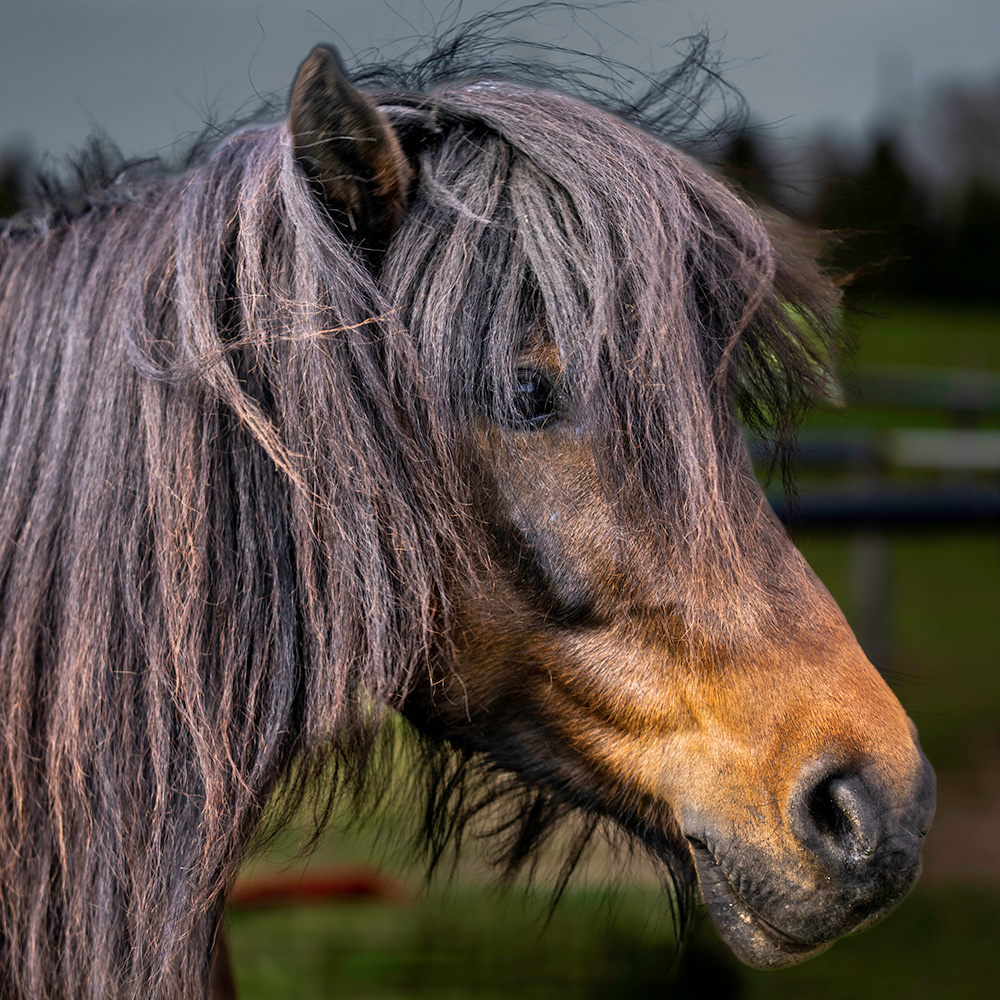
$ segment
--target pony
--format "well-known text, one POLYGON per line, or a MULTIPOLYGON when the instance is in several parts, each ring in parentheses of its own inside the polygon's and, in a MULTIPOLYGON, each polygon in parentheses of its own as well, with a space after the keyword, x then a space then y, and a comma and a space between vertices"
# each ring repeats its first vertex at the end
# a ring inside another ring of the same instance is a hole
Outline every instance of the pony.
POLYGON ((363 784, 377 731, 392 710, 455 762, 430 783, 432 843, 468 819, 465 775, 489 771, 516 800, 506 858, 516 866, 567 813, 613 825, 664 864, 680 905, 697 885, 719 935, 745 963, 771 969, 802 960, 890 911, 916 881, 935 785, 910 721, 768 506, 749 461, 741 427, 770 427, 780 446, 803 407, 828 383, 828 350, 841 320, 838 292, 809 255, 700 163, 652 131, 656 116, 485 74, 408 90, 387 77, 349 80, 332 50, 318 46, 298 70, 286 120, 242 128, 182 175, 137 167, 79 199, 8 223, 0 237, 0 734, 0 994, 6 1000, 109 1000, 206 997, 226 896, 270 809, 286 819, 310 790, 363 784))

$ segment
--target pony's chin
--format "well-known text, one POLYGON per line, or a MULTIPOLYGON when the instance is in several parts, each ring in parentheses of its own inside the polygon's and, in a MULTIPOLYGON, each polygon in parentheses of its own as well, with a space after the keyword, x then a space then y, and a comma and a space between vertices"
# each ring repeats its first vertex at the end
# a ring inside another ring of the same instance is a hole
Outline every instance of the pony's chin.
POLYGON ((833 944, 833 940, 818 942, 806 942, 793 938, 774 927, 753 910, 736 891, 710 850, 699 841, 690 838, 700 888, 707 911, 719 936, 741 961, 752 967, 762 969, 778 969, 799 963, 824 951, 833 944))

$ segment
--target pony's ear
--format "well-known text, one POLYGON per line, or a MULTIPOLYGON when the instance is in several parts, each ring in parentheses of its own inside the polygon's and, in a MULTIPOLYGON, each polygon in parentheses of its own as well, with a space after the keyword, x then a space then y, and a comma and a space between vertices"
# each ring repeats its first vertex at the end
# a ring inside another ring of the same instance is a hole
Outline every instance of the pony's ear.
POLYGON ((365 249, 382 250, 388 245, 403 216, 413 175, 393 128, 371 99, 353 87, 347 79, 335 52, 326 46, 317 46, 299 69, 290 100, 289 124, 295 155, 330 214, 346 236, 365 249))

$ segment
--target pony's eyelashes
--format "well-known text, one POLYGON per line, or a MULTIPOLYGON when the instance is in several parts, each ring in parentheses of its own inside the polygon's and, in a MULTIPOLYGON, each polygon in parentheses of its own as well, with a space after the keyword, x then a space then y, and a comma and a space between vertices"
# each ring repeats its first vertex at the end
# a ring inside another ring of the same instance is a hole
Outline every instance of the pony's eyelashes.
POLYGON ((510 412, 510 422, 512 426, 528 429, 542 428, 556 412, 556 396, 554 382, 550 377, 540 371, 529 369, 519 369, 515 375, 510 412))

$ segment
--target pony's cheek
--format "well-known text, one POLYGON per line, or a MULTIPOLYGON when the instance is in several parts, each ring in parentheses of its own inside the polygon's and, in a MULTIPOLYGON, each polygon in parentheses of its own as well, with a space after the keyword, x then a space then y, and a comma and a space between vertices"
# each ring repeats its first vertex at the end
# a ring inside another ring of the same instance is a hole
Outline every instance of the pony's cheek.
POLYGON ((878 792, 878 809, 893 813, 912 811, 926 767, 911 722, 887 686, 846 634, 843 649, 830 645, 825 663, 817 664, 790 656, 783 650, 762 650, 754 662, 704 664, 665 627, 659 630, 658 641, 634 642, 631 651, 617 628, 580 637, 563 633, 529 674, 523 664, 509 663, 503 669, 514 674, 522 713, 529 713, 590 769, 610 800, 664 804, 692 837, 739 831, 740 841, 768 847, 775 856, 794 856, 801 850, 792 815, 817 769, 829 774, 858 774, 878 792), (790 695, 780 702, 770 695, 778 674, 790 695))

